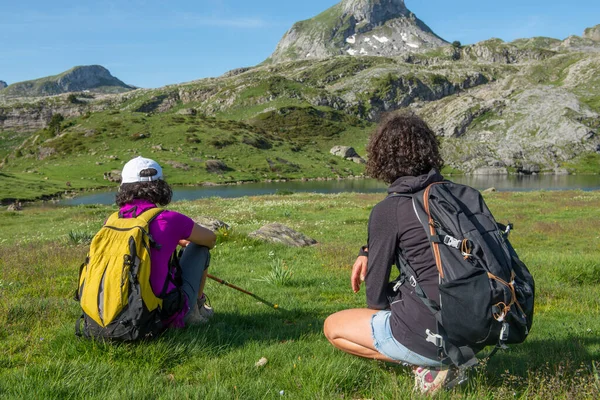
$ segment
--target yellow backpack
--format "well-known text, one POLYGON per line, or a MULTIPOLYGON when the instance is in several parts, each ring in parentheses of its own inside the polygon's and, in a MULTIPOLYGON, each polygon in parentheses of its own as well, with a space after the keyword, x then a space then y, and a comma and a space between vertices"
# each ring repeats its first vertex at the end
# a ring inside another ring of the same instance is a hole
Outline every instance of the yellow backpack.
POLYGON ((152 208, 133 218, 122 218, 117 211, 109 217, 105 224, 93 238, 87 258, 80 268, 78 289, 75 297, 80 303, 83 313, 76 325, 76 335, 88 337, 124 341, 129 341, 158 336, 164 329, 161 319, 163 300, 155 295, 151 287, 150 278, 151 269, 150 248, 158 245, 152 240, 148 229, 150 222, 164 210, 157 208, 152 208))

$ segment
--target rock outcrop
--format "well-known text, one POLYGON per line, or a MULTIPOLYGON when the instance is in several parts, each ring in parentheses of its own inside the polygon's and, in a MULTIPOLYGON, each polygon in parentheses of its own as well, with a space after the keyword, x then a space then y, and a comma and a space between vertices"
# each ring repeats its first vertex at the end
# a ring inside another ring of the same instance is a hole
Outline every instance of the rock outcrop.
POLYGON ((272 243, 281 244, 292 247, 302 247, 314 245, 317 241, 280 223, 271 223, 273 224, 268 224, 255 231, 248 234, 249 237, 272 243))
POLYGON ((7 87, 8 86, 6 82, 1 80, 0 81, 0 90, 1 90, 7 87))
POLYGON ((599 23, 598 25, 585 29, 583 37, 586 39, 588 39, 596 42, 600 42, 600 24, 599 23))
POLYGON ((212 217, 206 216, 200 216, 193 218, 194 222, 214 232, 221 230, 227 230, 231 227, 226 223, 218 219, 212 217))
POLYGON ((296 23, 283 37, 268 61, 273 63, 310 58, 324 58, 339 55, 349 54, 354 56, 364 55, 393 56, 423 51, 448 43, 438 36, 425 24, 406 8, 403 0, 344 0, 313 18, 296 23))
POLYGON ((359 164, 364 164, 365 160, 357 154, 353 147, 336 145, 330 150, 330 154, 352 161, 359 164))

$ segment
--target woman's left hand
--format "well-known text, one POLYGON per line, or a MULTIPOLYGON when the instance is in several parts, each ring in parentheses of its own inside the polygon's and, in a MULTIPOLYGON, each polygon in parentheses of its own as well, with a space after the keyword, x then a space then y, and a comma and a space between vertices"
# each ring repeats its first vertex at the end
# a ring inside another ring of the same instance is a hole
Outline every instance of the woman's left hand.
POLYGON ((357 293, 360 289, 361 284, 365 279, 367 271, 367 266, 368 258, 365 256, 358 256, 353 266, 351 277, 351 285, 354 293, 357 293))

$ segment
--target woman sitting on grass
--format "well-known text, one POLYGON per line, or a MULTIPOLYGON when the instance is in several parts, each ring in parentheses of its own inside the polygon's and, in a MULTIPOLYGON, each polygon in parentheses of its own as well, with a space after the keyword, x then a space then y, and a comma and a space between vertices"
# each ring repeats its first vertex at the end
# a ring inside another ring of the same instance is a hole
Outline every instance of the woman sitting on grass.
MULTIPOLYGON (((179 244, 185 248, 180 260, 181 272, 181 286, 177 287, 175 277, 171 276, 166 293, 169 293, 163 302, 168 319, 162 322, 168 327, 181 327, 205 323, 213 314, 212 308, 207 305, 203 291, 210 259, 209 249, 214 248, 216 237, 213 232, 197 224, 187 216, 174 211, 164 210, 149 224, 149 232, 155 242, 159 244, 159 248, 152 247, 150 251, 151 257, 151 269, 150 280, 153 292, 158 296, 163 292, 163 285, 167 279, 167 274, 173 274, 169 267, 170 258, 179 244)), ((119 207, 120 215, 125 218, 136 216, 151 208, 169 205, 173 193, 170 187, 164 180, 161 165, 150 159, 138 157, 126 163, 122 171, 122 182, 116 197, 116 203, 119 207)))
MULTIPOLYGON (((437 332, 437 324, 434 316, 409 284, 403 284, 391 305, 387 295, 387 287, 397 251, 401 250, 418 277, 418 282, 430 299, 439 299, 438 282, 439 276, 428 238, 413 209, 410 197, 388 197, 373 207, 368 224, 368 246, 362 250, 352 269, 351 286, 355 293, 359 291, 361 280, 366 284, 367 308, 343 310, 328 317, 325 322, 324 332, 329 341, 340 350, 362 357, 412 365, 415 376, 415 389, 423 393, 434 393, 450 380, 453 371, 442 365, 438 353, 438 347, 427 341, 426 330, 437 332)), ((367 149, 367 175, 390 184, 387 193, 413 193, 443 179, 439 171, 444 163, 439 153, 437 138, 425 122, 415 115, 406 112, 393 115, 382 121, 371 137, 367 149)))

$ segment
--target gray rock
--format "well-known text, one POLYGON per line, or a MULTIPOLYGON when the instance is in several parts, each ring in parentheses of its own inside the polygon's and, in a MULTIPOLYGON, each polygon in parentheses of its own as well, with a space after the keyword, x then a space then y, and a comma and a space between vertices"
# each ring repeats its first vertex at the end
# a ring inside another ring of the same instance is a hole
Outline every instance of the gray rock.
POLYGON ((258 230, 251 233, 247 236, 271 243, 283 244, 292 247, 302 247, 314 245, 317 241, 284 225, 277 223, 271 223, 273 224, 268 224, 262 227, 258 230))
POLYGON ((7 211, 20 211, 23 209, 22 206, 21 202, 18 202, 11 204, 7 207, 7 211))
POLYGON ((43 160, 48 157, 53 155, 56 154, 56 150, 52 147, 40 147, 38 150, 38 158, 39 160, 43 160))
POLYGON ((196 109, 192 108, 185 108, 180 110, 175 114, 182 115, 196 115, 197 111, 196 109))
POLYGON ((214 232, 218 231, 219 229, 223 229, 227 230, 231 227, 227 223, 215 218, 207 216, 200 216, 193 218, 194 222, 214 232))
POLYGON ((403 0, 344 0, 314 18, 298 22, 286 33, 269 59, 272 62, 279 62, 315 58, 323 58, 339 55, 365 56, 394 56, 423 51, 448 43, 439 37, 426 25, 407 9, 403 0), (328 21, 323 21, 325 15, 328 21))
POLYGON ((555 168, 554 170, 554 174, 557 175, 569 175, 569 171, 567 169, 563 168, 555 168))
POLYGON ((3 89, 8 86, 6 82, 1 80, 0 81, 0 90, 3 89))
POLYGON ((531 164, 522 164, 519 169, 518 167, 518 172, 525 174, 538 174, 541 170, 541 169, 539 165, 531 164))
POLYGON ((344 158, 358 157, 358 155, 353 147, 337 145, 332 148, 331 147, 330 153, 333 155, 338 156, 344 158))
POLYGON ((190 169, 190 166, 187 164, 181 162, 175 161, 166 161, 165 164, 171 165, 173 168, 180 169, 187 171, 190 169))
POLYGON ((220 173, 228 170, 229 169, 226 164, 226 163, 221 160, 207 160, 205 163, 205 167, 208 172, 213 173, 220 173))
POLYGON ((351 157, 347 158, 347 159, 352 161, 358 164, 365 164, 366 162, 362 157, 358 156, 354 157, 351 157))
POLYGON ((590 40, 597 42, 600 42, 600 24, 586 29, 585 29, 583 37, 590 40))
POLYGON ((120 170, 113 170, 109 172, 105 172, 103 175, 103 179, 111 182, 115 182, 119 183, 122 179, 121 172, 120 170))
POLYGON ((471 173, 474 175, 507 175, 508 173, 507 169, 504 167, 482 167, 476 169, 471 173))

